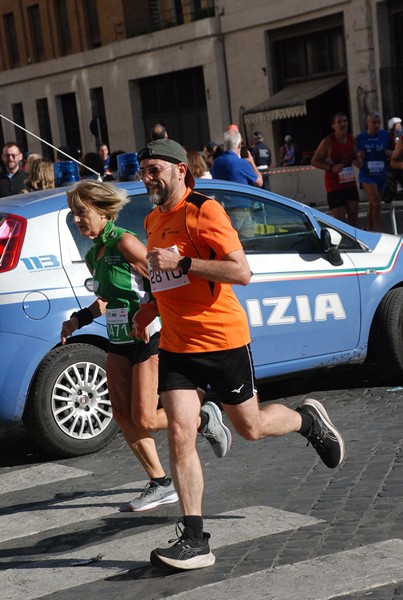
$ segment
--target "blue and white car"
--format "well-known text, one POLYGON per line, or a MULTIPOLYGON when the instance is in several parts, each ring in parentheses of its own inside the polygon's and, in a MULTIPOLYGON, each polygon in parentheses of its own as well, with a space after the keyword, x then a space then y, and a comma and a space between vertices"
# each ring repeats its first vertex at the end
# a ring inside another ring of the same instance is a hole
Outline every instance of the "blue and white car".
MULTIPOLYGON (((308 206, 259 189, 216 180, 197 180, 197 189, 228 207, 240 204, 253 227, 239 232, 253 275, 249 286, 234 288, 248 315, 257 378, 264 379, 321 367, 361 362, 371 356, 391 377, 403 377, 403 239, 397 236, 365 232, 351 227, 308 206)), ((60 346, 61 323, 73 312, 93 302, 92 281, 83 258, 91 242, 79 234, 67 205, 65 188, 50 190, 0 199, 0 326, 1 344, 0 379, 0 425, 9 425, 23 419, 31 436, 42 448, 55 455, 68 457, 98 451, 116 435, 117 427, 113 420, 105 374, 106 326, 102 318, 75 333, 66 346, 60 346)), ((119 217, 117 223, 139 233, 144 240, 143 218, 151 208, 142 182, 117 183, 127 189, 131 200, 119 217)))

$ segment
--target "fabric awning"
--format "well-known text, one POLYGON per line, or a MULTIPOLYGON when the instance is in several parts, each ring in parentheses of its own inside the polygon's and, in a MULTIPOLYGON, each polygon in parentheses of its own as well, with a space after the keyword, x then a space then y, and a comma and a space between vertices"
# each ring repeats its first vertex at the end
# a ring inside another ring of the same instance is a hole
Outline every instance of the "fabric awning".
POLYGON ((264 102, 244 112, 244 119, 246 124, 256 123, 271 120, 276 120, 303 116, 307 114, 307 102, 323 94, 338 85, 346 79, 345 75, 340 76, 335 76, 290 84, 264 102))

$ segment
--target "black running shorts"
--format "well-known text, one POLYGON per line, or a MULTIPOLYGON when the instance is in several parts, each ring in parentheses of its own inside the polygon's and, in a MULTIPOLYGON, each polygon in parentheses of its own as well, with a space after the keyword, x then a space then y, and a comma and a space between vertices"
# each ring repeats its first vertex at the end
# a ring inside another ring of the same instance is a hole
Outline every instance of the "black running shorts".
POLYGON ((174 353, 161 349, 159 355, 159 393, 172 390, 201 389, 206 392, 209 387, 217 394, 219 401, 223 404, 237 405, 253 397, 255 391, 255 373, 250 348, 248 344, 240 348, 213 352, 191 353, 174 353))
POLYGON ((158 332, 151 336, 150 341, 147 343, 143 342, 119 344, 110 342, 108 348, 108 353, 111 353, 125 357, 130 361, 131 366, 144 362, 149 359, 153 355, 158 354, 159 348, 160 333, 158 332))
POLYGON ((327 198, 328 204, 330 209, 337 208, 344 206, 347 202, 354 201, 359 202, 359 196, 358 191, 356 186, 339 190, 331 191, 327 193, 327 198))

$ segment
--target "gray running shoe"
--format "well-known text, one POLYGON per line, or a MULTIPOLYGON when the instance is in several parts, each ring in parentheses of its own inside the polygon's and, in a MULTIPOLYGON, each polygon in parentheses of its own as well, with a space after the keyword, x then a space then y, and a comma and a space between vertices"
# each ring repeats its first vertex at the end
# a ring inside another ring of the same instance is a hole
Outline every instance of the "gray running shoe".
POLYGON ((201 413, 208 414, 208 421, 204 428, 199 431, 204 438, 210 443, 216 456, 219 458, 224 458, 230 449, 232 442, 232 436, 230 430, 223 422, 221 411, 217 405, 210 401, 208 401, 201 406, 201 413))
POLYGON ((153 481, 149 481, 144 488, 139 497, 130 502, 128 506, 128 510, 138 512, 152 509, 162 505, 178 502, 179 499, 175 489, 173 481, 167 486, 162 486, 153 481))

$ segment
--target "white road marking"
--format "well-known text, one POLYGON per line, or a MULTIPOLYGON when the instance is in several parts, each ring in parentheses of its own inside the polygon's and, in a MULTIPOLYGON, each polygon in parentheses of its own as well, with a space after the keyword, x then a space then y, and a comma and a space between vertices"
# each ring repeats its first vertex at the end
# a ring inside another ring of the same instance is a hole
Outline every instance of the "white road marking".
POLYGON ((352 550, 340 552, 305 561, 273 568, 213 584, 208 584, 190 591, 167 597, 166 600, 204 600, 209 597, 218 600, 244 600, 251 597, 261 600, 276 600, 284 598, 288 600, 330 600, 343 595, 364 591, 403 580, 403 539, 394 539, 365 546, 352 550))
MULTIPOLYGON (((115 575, 123 570, 132 569, 139 563, 148 563, 150 551, 159 546, 166 547, 168 539, 175 537, 172 525, 161 528, 152 528, 137 534, 62 554, 19 558, 15 557, 19 564, 17 568, 13 568, 13 562, 9 563, 10 568, 0 573, 1 600, 33 600, 63 590, 115 575), (102 553, 106 558, 89 565, 77 567, 71 566, 74 561, 88 559, 102 553)), ((214 547, 220 547, 319 523, 318 519, 275 509, 267 506, 254 506, 219 514, 205 519, 206 530, 213 532, 214 547)), ((64 523, 63 513, 58 523, 64 523)))
POLYGON ((143 480, 110 489, 97 491, 89 495, 79 497, 61 502, 50 501, 46 506, 19 512, 10 510, 7 514, 0 516, 0 543, 12 539, 24 537, 75 523, 101 518, 118 512, 120 507, 128 504, 144 487, 147 482, 143 480))
POLYGON ((40 485, 50 484, 59 481, 91 475, 92 472, 82 470, 68 467, 55 463, 44 463, 46 464, 35 465, 25 469, 17 470, 7 473, 0 474, 0 494, 3 494, 30 488, 40 485))

